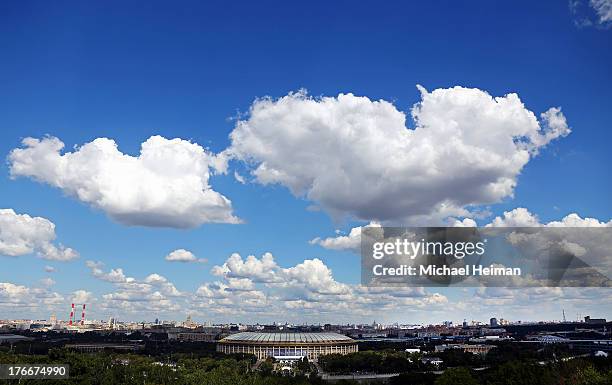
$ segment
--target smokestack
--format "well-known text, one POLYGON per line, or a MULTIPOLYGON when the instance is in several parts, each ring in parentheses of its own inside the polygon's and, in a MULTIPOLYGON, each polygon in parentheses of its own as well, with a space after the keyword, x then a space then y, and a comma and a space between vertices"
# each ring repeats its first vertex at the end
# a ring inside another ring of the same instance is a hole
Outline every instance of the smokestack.
POLYGON ((75 310, 75 306, 74 303, 72 303, 70 315, 69 322, 70 327, 73 323, 73 319, 75 310))
POLYGON ((83 325, 84 325, 85 315, 86 304, 83 304, 82 307, 82 313, 81 320, 80 324, 83 325))

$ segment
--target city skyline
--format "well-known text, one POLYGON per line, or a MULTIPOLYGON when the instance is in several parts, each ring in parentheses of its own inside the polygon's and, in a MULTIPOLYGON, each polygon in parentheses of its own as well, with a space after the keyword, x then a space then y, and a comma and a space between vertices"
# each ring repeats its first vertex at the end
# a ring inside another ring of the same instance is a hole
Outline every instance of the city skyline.
MULTIPOLYGON (((296 332, 303 330, 322 330, 339 327, 360 329, 389 330, 417 330, 432 327, 460 328, 473 327, 500 327, 512 325, 556 325, 561 324, 572 325, 588 324, 594 322, 602 324, 606 324, 606 319, 594 317, 590 315, 576 314, 574 319, 569 319, 563 308, 561 318, 557 319, 511 320, 493 316, 486 320, 481 320, 464 318, 463 320, 447 320, 430 323, 404 323, 400 322, 386 323, 380 323, 375 320, 368 322, 339 323, 335 322, 321 323, 274 321, 268 323, 252 322, 213 322, 207 321, 199 322, 188 315, 184 320, 155 318, 154 320, 123 320, 114 316, 110 316, 105 319, 90 319, 85 311, 82 313, 72 312, 64 319, 53 314, 44 319, 0 319, 0 326, 4 326, 8 330, 29 330, 40 331, 41 328, 58 332, 75 331, 81 332, 96 331, 107 329, 126 330, 136 330, 158 326, 194 329, 209 328, 213 327, 240 330, 260 330, 296 332)), ((80 310, 79 306, 72 310, 80 310)))
POLYGON ((427 324, 449 320, 500 318, 531 321, 559 319, 561 312, 612 318, 612 293, 609 288, 377 288, 360 285, 359 239, 361 226, 612 226, 610 150, 612 34, 609 2, 572 1, 512 4, 327 4, 294 5, 271 2, 269 8, 246 3, 234 11, 211 4, 190 3, 169 12, 167 3, 152 2, 145 7, 111 2, 103 4, 5 4, 0 7, 0 46, 10 59, 0 62, 0 156, 5 159, 0 170, 0 319, 46 319, 52 313, 62 320, 72 304, 87 304, 90 319, 185 319, 188 314, 200 322, 385 323, 427 324), (309 23, 299 16, 304 12, 313 17, 309 23))

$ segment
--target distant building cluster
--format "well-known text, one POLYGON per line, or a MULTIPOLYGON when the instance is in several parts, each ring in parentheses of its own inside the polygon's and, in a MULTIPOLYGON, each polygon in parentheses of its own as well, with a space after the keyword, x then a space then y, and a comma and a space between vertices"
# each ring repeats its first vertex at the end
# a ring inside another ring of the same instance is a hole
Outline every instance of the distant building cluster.
POLYGON ((494 345, 476 344, 443 344, 435 346, 435 352, 442 352, 451 349, 457 349, 467 353, 482 355, 486 355, 489 351, 495 347, 494 345))
POLYGON ((218 352, 229 354, 237 353, 254 354, 260 361, 271 357, 282 363, 295 362, 304 358, 315 362, 323 355, 356 353, 360 343, 388 343, 401 342, 407 345, 406 353, 419 353, 419 360, 436 366, 442 364, 437 356, 449 350, 457 350, 478 355, 487 355, 501 340, 524 344, 567 344, 586 351, 608 352, 612 350, 612 324, 605 319, 586 317, 581 321, 531 322, 510 322, 501 318, 491 317, 488 322, 464 321, 460 324, 447 321, 434 325, 396 324, 384 325, 375 321, 370 324, 319 325, 271 324, 202 324, 195 321, 189 316, 183 321, 125 322, 112 317, 107 320, 87 320, 85 313, 85 305, 79 306, 80 318, 75 315, 77 307, 72 305, 69 320, 61 320, 55 315, 51 315, 48 320, 0 320, 0 344, 15 344, 32 340, 50 333, 73 334, 88 332, 101 336, 138 333, 142 336, 133 343, 106 343, 106 336, 98 342, 72 340, 66 343, 66 348, 81 352, 114 351, 138 351, 144 348, 143 339, 195 344, 214 343, 218 352))

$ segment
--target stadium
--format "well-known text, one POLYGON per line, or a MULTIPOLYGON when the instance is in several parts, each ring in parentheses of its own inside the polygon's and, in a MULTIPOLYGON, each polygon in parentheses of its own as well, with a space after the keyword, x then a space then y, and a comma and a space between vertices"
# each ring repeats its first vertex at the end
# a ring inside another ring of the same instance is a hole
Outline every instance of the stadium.
POLYGON ((238 353, 254 354, 260 360, 270 357, 280 360, 297 360, 307 356, 309 361, 317 361, 319 356, 329 354, 347 354, 359 351, 356 341, 346 336, 336 333, 283 333, 249 332, 241 332, 226 337, 220 340, 217 346, 217 351, 227 354, 238 353))

